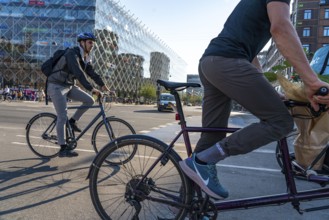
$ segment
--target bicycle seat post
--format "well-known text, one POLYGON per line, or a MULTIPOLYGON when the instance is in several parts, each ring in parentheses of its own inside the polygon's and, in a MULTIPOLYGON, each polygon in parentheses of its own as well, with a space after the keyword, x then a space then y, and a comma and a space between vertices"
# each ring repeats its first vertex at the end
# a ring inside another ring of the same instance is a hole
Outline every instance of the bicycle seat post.
MULTIPOLYGON (((178 119, 180 122, 180 126, 181 124, 182 128, 185 128, 186 127, 186 123, 184 114, 183 109, 181 102, 180 97, 177 91, 176 90, 172 90, 169 92, 173 95, 174 95, 176 103, 177 113, 175 114, 178 114, 178 119)), ((177 117, 176 118, 177 120, 177 117)))

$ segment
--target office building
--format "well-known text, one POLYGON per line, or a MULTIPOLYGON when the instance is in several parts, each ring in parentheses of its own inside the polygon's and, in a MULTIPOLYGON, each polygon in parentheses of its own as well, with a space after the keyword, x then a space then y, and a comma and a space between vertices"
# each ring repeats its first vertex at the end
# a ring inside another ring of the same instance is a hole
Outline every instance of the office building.
POLYGON ((58 49, 77 45, 76 35, 81 32, 93 32, 97 37, 97 43, 94 49, 94 57, 93 61, 96 71, 103 77, 110 88, 117 91, 118 95, 124 97, 138 97, 138 91, 145 81, 155 84, 156 79, 160 78, 168 80, 172 76, 178 81, 185 81, 185 77, 180 77, 185 71, 187 64, 167 45, 132 15, 127 12, 120 3, 113 0, 35 0, 0 0, 0 88, 5 85, 37 88, 44 87, 45 79, 40 70, 40 65, 58 49))

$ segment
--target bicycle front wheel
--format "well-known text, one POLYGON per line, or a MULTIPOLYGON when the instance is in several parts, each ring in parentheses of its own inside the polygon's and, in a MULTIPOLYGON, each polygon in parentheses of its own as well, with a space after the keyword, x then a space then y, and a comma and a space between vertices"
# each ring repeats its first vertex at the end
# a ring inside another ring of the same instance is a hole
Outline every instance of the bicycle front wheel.
POLYGON ((127 135, 136 134, 135 130, 134 129, 129 123, 122 119, 114 117, 107 117, 106 120, 107 123, 109 128, 109 132, 108 132, 103 120, 96 126, 93 132, 92 137, 92 144, 94 149, 96 153, 98 153, 102 147, 106 145, 109 142, 119 137, 121 137, 127 135))
POLYGON ((98 154, 95 159, 91 168, 89 176, 90 180, 89 184, 90 192, 93 204, 100 217, 104 219, 184 219, 191 200, 191 189, 190 182, 180 169, 178 162, 181 160, 177 153, 172 150, 161 157, 165 150, 168 146, 164 143, 153 138, 141 135, 131 135, 119 138, 107 144, 98 154), (137 150, 133 157, 127 161, 126 157, 131 155, 116 155, 115 161, 112 154, 116 154, 117 149, 131 148, 133 146, 137 150), (106 160, 110 156, 117 165, 109 165, 106 160), (155 163, 160 156, 160 161, 155 163), (126 163, 120 163, 120 161, 126 161, 126 163), (151 169, 149 173, 145 175, 151 169))
POLYGON ((26 130, 26 137, 28 145, 32 151, 34 153, 38 156, 44 158, 51 158, 57 156, 60 149, 59 145, 57 143, 56 122, 57 118, 55 114, 51 113, 40 113, 32 118, 27 125, 26 130))

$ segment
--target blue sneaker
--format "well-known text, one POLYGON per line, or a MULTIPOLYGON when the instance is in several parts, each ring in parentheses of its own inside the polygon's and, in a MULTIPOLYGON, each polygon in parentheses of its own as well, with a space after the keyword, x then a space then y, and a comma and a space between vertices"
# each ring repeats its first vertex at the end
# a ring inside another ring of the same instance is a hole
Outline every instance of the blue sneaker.
POLYGON ((210 196, 216 199, 220 199, 227 198, 228 196, 228 192, 227 190, 223 188, 219 182, 217 175, 216 165, 213 164, 201 165, 195 162, 195 153, 193 153, 191 158, 188 158, 184 160, 179 162, 180 166, 185 174, 192 180, 201 187, 203 191, 204 191, 210 196))

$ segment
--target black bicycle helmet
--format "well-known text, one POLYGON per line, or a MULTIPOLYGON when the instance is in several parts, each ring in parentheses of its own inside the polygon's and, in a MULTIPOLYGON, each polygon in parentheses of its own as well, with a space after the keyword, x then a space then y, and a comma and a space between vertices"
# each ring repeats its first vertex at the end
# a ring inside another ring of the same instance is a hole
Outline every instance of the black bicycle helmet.
POLYGON ((77 39, 78 43, 79 42, 83 40, 89 40, 96 41, 96 38, 93 33, 83 32, 85 33, 82 33, 78 34, 77 39))

